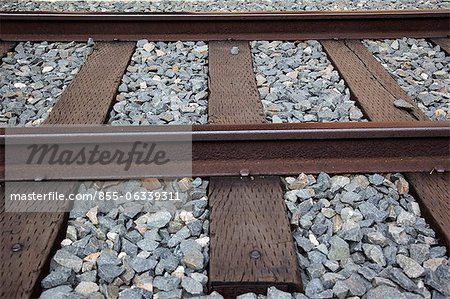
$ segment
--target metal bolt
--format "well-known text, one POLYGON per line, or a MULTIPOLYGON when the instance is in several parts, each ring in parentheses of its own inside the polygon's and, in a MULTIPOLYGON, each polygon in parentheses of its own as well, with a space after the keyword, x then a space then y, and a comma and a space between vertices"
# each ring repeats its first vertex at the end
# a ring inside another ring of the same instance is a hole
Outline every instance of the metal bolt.
POLYGON ((259 259, 261 256, 261 254, 258 250, 254 250, 250 252, 250 257, 253 259, 259 259))
POLYGON ((250 173, 250 170, 248 169, 241 169, 240 172, 240 176, 244 177, 248 177, 250 173))
POLYGON ((234 46, 235 47, 232 47, 230 51, 232 55, 236 55, 239 54, 240 50, 238 47, 234 46))
POLYGON ((13 245, 11 248, 12 251, 14 252, 18 252, 22 250, 22 245, 18 243, 14 244, 13 245))

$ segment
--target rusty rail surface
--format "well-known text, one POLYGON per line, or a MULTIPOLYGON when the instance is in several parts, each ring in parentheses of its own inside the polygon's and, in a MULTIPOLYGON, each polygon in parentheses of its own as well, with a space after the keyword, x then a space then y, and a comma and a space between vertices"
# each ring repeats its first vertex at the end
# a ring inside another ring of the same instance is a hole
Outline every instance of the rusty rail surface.
POLYGON ((251 13, 173 13, 169 14, 145 13, 134 14, 126 13, 44 13, 28 12, 12 13, 0 12, 0 41, 18 41, 22 40, 37 41, 43 40, 52 41, 83 41, 91 37, 101 41, 111 41, 115 40, 132 41, 144 38, 151 40, 227 40, 231 39, 246 40, 269 40, 324 39, 398 38, 406 36, 420 38, 436 38, 449 36, 450 26, 450 8, 440 10, 382 11, 291 12, 251 13))
MULTIPOLYGON (((98 144, 104 148, 113 150, 136 140, 144 141, 161 140, 158 144, 162 150, 169 152, 178 141, 192 142, 192 163, 189 156, 179 163, 192 164, 192 176, 239 176, 243 171, 251 175, 287 175, 302 172, 314 173, 323 172, 335 173, 386 172, 415 172, 446 171, 450 170, 448 155, 450 151, 450 122, 428 122, 343 123, 321 124, 276 124, 234 125, 164 126, 140 127, 88 127, 10 128, 0 136, 0 158, 5 156, 5 142, 15 153, 18 160, 8 161, 8 180, 31 180, 119 179, 140 178, 153 175, 151 165, 144 165, 128 172, 119 171, 120 165, 77 166, 53 165, 48 176, 42 179, 41 168, 35 172, 25 170, 30 144, 59 144, 61 152, 65 149, 77 152, 88 144, 98 144)), ((179 167, 169 168, 160 177, 171 177, 190 174, 180 172, 179 167)))

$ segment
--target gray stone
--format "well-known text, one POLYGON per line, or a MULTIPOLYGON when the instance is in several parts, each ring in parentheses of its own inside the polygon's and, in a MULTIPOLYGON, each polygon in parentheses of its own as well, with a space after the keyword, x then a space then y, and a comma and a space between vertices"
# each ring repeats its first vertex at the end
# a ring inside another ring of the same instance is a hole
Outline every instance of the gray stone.
POLYGON ((305 215, 306 214, 310 211, 314 204, 313 200, 311 199, 307 199, 309 200, 302 201, 298 206, 298 210, 301 215, 305 215))
POLYGON ((174 255, 169 255, 171 256, 166 257, 163 259, 161 259, 158 265, 168 272, 173 272, 178 267, 180 259, 174 255))
POLYGON ((359 210, 366 220, 373 220, 377 222, 381 222, 385 220, 387 218, 388 214, 384 211, 380 211, 376 206, 369 202, 362 202, 358 207, 359 210))
POLYGON ((337 281, 333 287, 333 291, 334 295, 340 299, 347 298, 347 297, 349 290, 349 289, 345 282, 341 281, 337 281))
POLYGON ((324 290, 324 288, 319 278, 313 278, 305 287, 305 294, 309 297, 313 298, 324 290))
POLYGON ((411 244, 409 248, 410 252, 410 257, 414 260, 420 264, 421 264, 426 260, 428 259, 430 251, 430 246, 427 244, 411 244))
POLYGON ((203 291, 203 287, 201 283, 189 277, 183 277, 181 285, 188 293, 196 295, 197 294, 201 294, 203 291))
POLYGON ((416 222, 416 217, 411 213, 405 211, 401 211, 397 218, 397 224, 404 226, 411 226, 415 224, 416 222))
POLYGON ((404 229, 404 228, 391 224, 390 226, 389 224, 388 231, 389 233, 393 239, 397 244, 404 245, 408 244, 409 238, 407 234, 404 229))
POLYGON ((341 202, 345 203, 352 204, 361 200, 362 198, 363 197, 359 194, 354 192, 346 192, 342 194, 341 199, 340 197, 341 202))
POLYGON ((119 266, 111 264, 105 264, 103 265, 99 265, 98 268, 98 276, 105 281, 105 282, 110 283, 117 277, 121 275, 125 270, 124 266, 119 266))
POLYGON ((407 297, 401 293, 398 289, 386 285, 382 285, 371 289, 367 292, 366 299, 385 299, 390 298, 403 299, 407 299, 407 297))
POLYGON ((208 276, 204 274, 195 272, 190 275, 191 277, 192 278, 197 281, 201 283, 202 285, 206 285, 206 284, 208 281, 208 276))
POLYGON ((446 255, 447 250, 445 246, 435 246, 430 249, 430 257, 433 258, 437 258, 442 257, 446 255))
POLYGON ((143 250, 149 252, 151 252, 155 250, 159 245, 160 244, 156 241, 152 240, 148 238, 145 238, 137 242, 137 246, 143 250))
POLYGON ((345 280, 345 277, 342 275, 335 273, 331 273, 329 272, 322 275, 323 286, 328 289, 333 287, 337 281, 341 280, 345 280))
POLYGON ((106 249, 104 250, 103 250, 97 260, 97 264, 100 266, 105 265, 119 265, 120 263, 120 261, 117 256, 117 252, 114 251, 110 249, 106 249))
POLYGON ((380 246, 371 244, 363 244, 363 249, 366 256, 372 261, 383 267, 386 266, 386 260, 384 256, 383 252, 380 246))
POLYGON ((267 299, 290 299, 292 298, 291 294, 279 290, 275 287, 271 287, 267 289, 267 299))
POLYGON ((375 185, 378 186, 382 184, 384 180, 384 177, 378 174, 373 174, 375 175, 370 175, 369 177, 369 181, 370 183, 375 185))
POLYGON ((437 271, 429 271, 425 277, 425 283, 435 289, 441 293, 446 296, 450 296, 450 266, 448 265, 441 265, 435 270, 437 271))
POLYGON ((335 190, 336 191, 342 188, 348 184, 350 183, 350 179, 348 177, 344 176, 336 176, 338 175, 331 177, 331 190, 335 190))
POLYGON ((204 266, 204 257, 201 251, 195 248, 191 248, 193 249, 185 253, 184 257, 182 258, 182 262, 188 267, 194 270, 202 270, 204 266))
POLYGON ((64 285, 65 286, 60 286, 43 291, 39 298, 42 299, 65 299, 67 295, 71 293, 72 292, 72 288, 70 286, 64 285))
POLYGON ((172 218, 170 212, 166 211, 158 211, 158 212, 150 214, 147 219, 147 225, 151 228, 161 228, 166 226, 172 218))
POLYGON ((150 259, 145 259, 138 257, 134 257, 136 258, 131 259, 129 263, 129 264, 137 273, 141 273, 146 271, 153 270, 156 266, 158 262, 156 260, 150 259))
POLYGON ((190 232, 190 235, 195 237, 199 237, 201 234, 203 229, 203 225, 202 221, 198 220, 196 220, 186 224, 190 232))
POLYGON ((182 240, 186 239, 190 236, 190 232, 188 228, 187 227, 183 227, 172 236, 169 240, 167 244, 170 247, 174 247, 179 244, 182 240))
POLYGON ((76 228, 73 226, 69 225, 67 228, 66 234, 66 238, 71 239, 69 240, 76 241, 77 239, 77 235, 76 228))
POLYGON ((122 238, 122 246, 121 250, 126 253, 127 253, 127 255, 131 257, 135 257, 136 256, 138 251, 138 247, 136 245, 124 238, 122 238))
POLYGON ((309 266, 308 266, 306 270, 310 278, 319 278, 323 276, 326 271, 324 267, 321 263, 317 264, 318 263, 313 263, 309 266))
POLYGON ((339 268, 339 262, 335 261, 331 261, 327 260, 323 262, 324 266, 328 268, 329 269, 334 272, 338 270, 339 268))
POLYGON ((423 275, 425 272, 424 268, 422 266, 412 259, 404 255, 399 254, 396 258, 399 265, 404 271, 407 276, 411 278, 417 278, 423 275))
POLYGON ((330 243, 331 246, 329 250, 328 257, 331 260, 342 260, 346 259, 350 257, 350 253, 349 244, 338 236, 333 236, 330 243))
POLYGON ((254 293, 244 293, 246 294, 242 294, 236 297, 236 299, 258 299, 258 296, 254 293))
POLYGON ((379 231, 374 231, 376 232, 371 232, 367 234, 367 238, 370 244, 371 243, 376 245, 380 245, 382 246, 386 245, 386 238, 383 233, 382 233, 379 231))
POLYGON ((145 289, 140 288, 136 287, 137 288, 128 288, 120 292, 119 295, 118 299, 150 299, 153 297, 153 293, 145 289))
POLYGON ((76 276, 77 281, 81 281, 96 282, 97 280, 97 272, 96 270, 92 270, 90 271, 86 271, 83 273, 76 276))
POLYGON ((396 284, 390 280, 386 278, 382 277, 375 277, 372 281, 372 282, 375 287, 379 286, 384 285, 392 287, 396 287, 396 284))
POLYGON ((389 278, 396 283, 406 290, 414 292, 416 289, 417 291, 417 285, 400 270, 397 268, 392 268, 389 272, 389 278))
POLYGON ((73 270, 77 273, 80 272, 82 265, 82 260, 78 257, 75 255, 64 249, 59 249, 61 250, 58 250, 53 258, 53 260, 59 264, 60 265, 69 268, 73 270))
POLYGON ((99 290, 99 286, 96 283, 92 282, 88 282, 82 281, 76 286, 75 291, 76 292, 86 297, 98 291, 99 290))
POLYGON ((375 271, 365 266, 362 266, 359 270, 358 268, 358 273, 363 276, 363 277, 369 281, 371 281, 376 277, 378 273, 375 271))
POLYGON ((170 277, 156 276, 153 281, 153 286, 159 290, 166 291, 170 291, 176 289, 180 284, 180 279, 176 277, 170 277))
POLYGON ((133 218, 141 212, 143 207, 141 203, 130 202, 123 206, 124 209, 123 214, 124 216, 129 218, 133 218))
POLYGON ((62 267, 59 267, 55 269, 48 275, 42 280, 41 284, 44 289, 47 289, 66 284, 70 284, 70 278, 73 274, 72 269, 70 269, 62 267))
POLYGON ((395 107, 406 110, 410 110, 414 109, 414 106, 402 99, 399 99, 395 100, 394 103, 393 103, 395 107))
POLYGON ((364 280, 360 275, 356 274, 352 274, 348 279, 344 281, 347 286, 349 290, 349 294, 353 296, 361 296, 365 294, 367 289, 365 285, 364 280))
POLYGON ((224 297, 215 291, 212 292, 212 293, 207 296, 207 299, 224 299, 224 297))

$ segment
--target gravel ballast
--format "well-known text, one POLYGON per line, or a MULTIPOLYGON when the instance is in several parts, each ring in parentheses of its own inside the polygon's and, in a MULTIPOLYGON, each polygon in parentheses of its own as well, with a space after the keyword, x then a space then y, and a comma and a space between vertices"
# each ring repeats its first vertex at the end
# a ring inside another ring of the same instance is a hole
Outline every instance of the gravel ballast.
POLYGON ((109 201, 78 201, 71 212, 66 237, 62 242, 62 248, 58 250, 52 259, 50 273, 40 282, 44 290, 40 298, 55 298, 54 293, 62 293, 71 298, 83 298, 87 296, 94 298, 180 298, 204 294, 206 290, 209 241, 209 226, 206 190, 208 182, 199 178, 194 179, 184 178, 176 180, 147 179, 140 181, 82 183, 77 194, 93 194, 97 192, 115 192, 126 197, 126 193, 152 192, 156 193, 167 192, 178 192, 178 201, 123 200, 123 203, 109 201))
POLYGON ((322 1, 306 0, 299 1, 293 0, 264 0, 256 2, 252 1, 241 1, 235 0, 218 2, 207 0, 161 1, 53 1, 35 1, 31 2, 27 1, 8 0, 2 2, 0 6, 2 10, 17 11, 92 11, 139 12, 171 12, 194 11, 304 11, 327 10, 378 10, 401 9, 425 9, 450 8, 450 2, 446 0, 396 0, 392 1, 388 0, 371 1, 363 0, 341 0, 337 1, 329 0, 322 1))
POLYGON ((2 58, 2 63, 0 67, 0 92, 1 96, 0 113, 0 126, 36 126, 41 124, 47 117, 49 113, 63 91, 73 79, 91 51, 94 43, 91 39, 86 43, 50 43, 44 42, 38 43, 22 42, 17 45, 14 50, 2 58))
POLYGON ((350 98, 350 92, 345 83, 331 64, 318 41, 311 40, 306 42, 256 41, 251 42, 256 81, 267 120, 272 123, 311 122, 333 122, 360 121, 364 119, 361 111, 350 98))
POLYGON ((330 176, 322 172, 319 176, 301 174, 297 177, 287 177, 285 199, 297 247, 299 251, 299 258, 306 295, 310 298, 345 298, 355 296, 366 298, 382 298, 389 294, 395 298, 442 298, 450 295, 450 269, 446 248, 440 245, 433 231, 422 217, 419 205, 409 193, 409 185, 401 174, 345 175, 330 176))
POLYGON ((208 69, 207 68, 208 58, 208 46, 203 42, 150 42, 146 40, 139 40, 135 52, 119 86, 117 98, 110 115, 109 124, 114 125, 140 125, 181 124, 207 124, 208 69))
POLYGON ((435 46, 423 39, 404 38, 393 40, 366 40, 363 42, 376 58, 385 68, 397 82, 417 103, 420 109, 432 120, 450 120, 450 57, 441 50, 439 46, 435 46))

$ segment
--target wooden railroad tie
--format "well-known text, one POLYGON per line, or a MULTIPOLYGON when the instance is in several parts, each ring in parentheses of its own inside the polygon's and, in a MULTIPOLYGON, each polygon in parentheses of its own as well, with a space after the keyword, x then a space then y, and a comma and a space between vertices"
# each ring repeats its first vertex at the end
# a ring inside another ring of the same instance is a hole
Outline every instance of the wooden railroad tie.
MULTIPOLYGON (((274 286, 287 291, 300 291, 302 287, 296 252, 283 197, 280 177, 253 178, 248 176, 244 178, 235 177, 229 178, 211 178, 209 187, 210 217, 210 255, 209 286, 229 299, 248 292, 265 293, 268 287, 274 286)), ((264 123, 265 119, 254 76, 251 52, 248 42, 241 41, 237 42, 209 42, 209 67, 210 81, 209 114, 213 124, 245 124, 264 123), (239 54, 232 54, 231 49, 237 47, 239 54)), ((242 175, 250 175, 247 170, 243 168, 242 175)))

